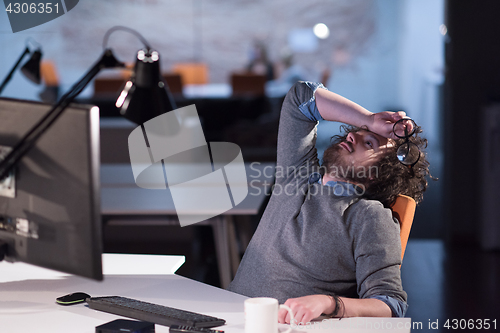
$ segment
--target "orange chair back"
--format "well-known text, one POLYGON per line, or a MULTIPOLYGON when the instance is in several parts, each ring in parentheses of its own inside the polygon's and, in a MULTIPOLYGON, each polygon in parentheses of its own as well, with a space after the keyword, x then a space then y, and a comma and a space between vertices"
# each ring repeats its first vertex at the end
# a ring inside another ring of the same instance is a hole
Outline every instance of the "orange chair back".
POLYGON ((399 195, 395 202, 391 207, 393 214, 398 220, 400 223, 400 228, 401 250, 402 248, 401 259, 403 260, 404 255, 409 236, 413 221, 416 207, 416 203, 414 199, 410 197, 403 195, 399 195))
POLYGON ((178 63, 174 65, 172 71, 177 74, 181 74, 183 84, 207 84, 209 80, 208 79, 208 66, 203 63, 178 63))
POLYGON ((40 75, 44 82, 46 86, 59 86, 59 78, 55 65, 52 61, 48 60, 43 60, 40 64, 40 75))

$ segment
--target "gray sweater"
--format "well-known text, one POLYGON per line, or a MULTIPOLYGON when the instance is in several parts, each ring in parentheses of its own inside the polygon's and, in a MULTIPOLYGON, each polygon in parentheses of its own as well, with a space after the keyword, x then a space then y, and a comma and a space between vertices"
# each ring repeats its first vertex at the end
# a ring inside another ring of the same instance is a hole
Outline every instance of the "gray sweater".
POLYGON ((264 296, 277 298, 281 304, 289 298, 315 294, 336 294, 342 296, 358 298, 378 298, 384 300, 398 316, 403 314, 394 307, 406 307, 406 294, 403 290, 400 277, 401 249, 399 234, 399 225, 388 210, 378 201, 362 199, 352 193, 341 193, 333 188, 311 180, 320 165, 315 147, 317 122, 306 116, 307 108, 317 113, 312 89, 305 83, 296 83, 285 97, 280 117, 276 174, 276 183, 270 200, 257 229, 243 257, 239 268, 229 290, 251 297, 264 296))

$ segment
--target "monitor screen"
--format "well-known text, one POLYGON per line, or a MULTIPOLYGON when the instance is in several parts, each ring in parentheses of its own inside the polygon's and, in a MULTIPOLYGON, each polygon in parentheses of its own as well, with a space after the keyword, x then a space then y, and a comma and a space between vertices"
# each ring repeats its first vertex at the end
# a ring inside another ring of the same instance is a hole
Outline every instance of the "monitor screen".
MULTIPOLYGON (((102 267, 101 260, 102 246, 100 213, 99 150, 99 111, 97 107, 77 105, 70 105, 24 157, 20 161, 13 174, 0 181, 0 241, 3 245, 6 261, 18 261, 98 280, 102 280, 102 267)), ((0 159, 14 146, 51 107, 50 105, 28 101, 0 98, 0 159)))

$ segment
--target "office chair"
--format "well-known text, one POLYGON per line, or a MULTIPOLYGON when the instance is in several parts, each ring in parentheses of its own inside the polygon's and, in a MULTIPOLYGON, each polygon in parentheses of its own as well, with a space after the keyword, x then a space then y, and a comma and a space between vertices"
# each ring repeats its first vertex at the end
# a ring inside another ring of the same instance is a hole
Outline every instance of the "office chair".
POLYGON ((399 195, 394 203, 391 207, 393 212, 393 216, 397 218, 400 224, 400 229, 401 248, 402 250, 401 257, 402 261, 404 256, 405 251, 411 228, 413 221, 416 207, 416 203, 414 199, 405 195, 399 195))
POLYGON ((266 76, 257 74, 249 73, 231 73, 230 80, 232 88, 233 95, 240 96, 264 96, 265 92, 266 76))
POLYGON ((98 97, 107 95, 112 96, 118 95, 126 82, 126 79, 122 77, 99 77, 94 80, 94 97, 98 97))
POLYGON ((207 84, 209 80, 208 77, 208 66, 203 63, 176 63, 173 67, 172 72, 181 75, 183 84, 207 84))
POLYGON ((183 91, 183 84, 182 77, 180 74, 172 73, 163 73, 162 75, 164 80, 165 80, 171 93, 175 95, 182 95, 183 91))
MULTIPOLYGON (((105 76, 97 77, 94 81, 94 96, 100 97, 105 96, 114 96, 120 93, 124 86, 129 77, 130 79, 131 71, 126 69, 121 71, 120 71, 119 75, 111 76, 105 76)), ((182 90, 183 84, 181 79, 181 75, 172 73, 162 73, 163 78, 166 82, 171 93, 176 94, 182 94, 182 90)))
POLYGON ((321 80, 320 82, 324 84, 326 86, 328 85, 328 81, 330 77, 331 73, 331 71, 328 67, 327 69, 324 69, 321 74, 321 80))
POLYGON ((54 103, 58 100, 59 96, 60 83, 59 82, 59 76, 54 62, 50 60, 42 60, 40 64, 40 74, 41 78, 44 83, 45 87, 39 94, 39 96, 43 102, 50 103, 54 103))

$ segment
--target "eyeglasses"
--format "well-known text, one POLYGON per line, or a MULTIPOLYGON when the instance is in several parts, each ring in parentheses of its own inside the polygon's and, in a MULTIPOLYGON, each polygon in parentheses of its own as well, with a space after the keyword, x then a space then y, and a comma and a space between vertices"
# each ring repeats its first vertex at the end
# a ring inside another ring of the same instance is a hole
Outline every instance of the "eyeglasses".
POLYGON ((411 168, 417 163, 420 158, 420 150, 418 146, 414 143, 410 142, 409 138, 414 134, 417 128, 415 121, 409 118, 405 118, 396 122, 393 127, 393 132, 395 136, 402 139, 407 139, 403 143, 399 145, 396 151, 397 158, 402 164, 411 168), (402 132, 405 135, 401 135, 402 132))

